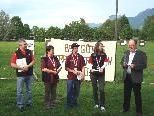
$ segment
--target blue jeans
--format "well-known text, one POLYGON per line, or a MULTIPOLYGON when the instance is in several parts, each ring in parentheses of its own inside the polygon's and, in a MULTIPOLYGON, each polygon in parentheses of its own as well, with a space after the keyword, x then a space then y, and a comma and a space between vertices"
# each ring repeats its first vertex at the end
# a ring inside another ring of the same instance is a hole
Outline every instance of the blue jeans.
POLYGON ((31 105, 32 103, 32 95, 31 88, 32 84, 33 76, 24 76, 22 77, 17 77, 17 105, 19 108, 24 107, 24 103, 25 104, 31 105), (23 93, 24 84, 25 83, 26 91, 26 95, 24 98, 24 91, 23 93))
POLYGON ((67 106, 68 106, 72 107, 77 105, 77 98, 79 97, 80 89, 80 85, 81 81, 77 80, 67 80, 67 106))

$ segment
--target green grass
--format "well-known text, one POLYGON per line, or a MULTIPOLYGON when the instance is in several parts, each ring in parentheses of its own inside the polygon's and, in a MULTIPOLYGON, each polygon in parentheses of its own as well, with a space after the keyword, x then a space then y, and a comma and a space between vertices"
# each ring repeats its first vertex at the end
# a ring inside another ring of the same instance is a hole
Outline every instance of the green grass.
MULTIPOLYGON (((26 115, 33 116, 69 116, 124 116, 133 116, 135 115, 135 111, 134 96, 132 92, 131 107, 131 108, 130 112, 126 113, 125 115, 119 112, 122 108, 123 98, 123 84, 121 80, 122 80, 122 70, 120 66, 120 60, 122 56, 123 52, 128 48, 125 46, 117 46, 116 63, 116 72, 115 81, 111 83, 107 82, 105 87, 106 97, 106 108, 107 112, 103 113, 98 110, 93 108, 94 103, 92 97, 92 89, 91 82, 86 82, 88 81, 83 82, 81 86, 81 91, 79 99, 80 107, 78 108, 67 110, 63 109, 66 102, 66 80, 60 80, 58 85, 57 92, 57 97, 60 101, 56 108, 49 110, 45 110, 43 103, 44 91, 44 86, 42 82, 41 81, 40 62, 40 58, 44 53, 44 43, 36 43, 35 50, 36 48, 36 52, 35 54, 36 58, 35 71, 39 78, 39 80, 33 82, 33 106, 31 109, 27 108, 25 112, 20 113, 16 107, 16 78, 14 69, 11 68, 9 64, 10 64, 10 59, 11 55, 15 50, 17 46, 15 42, 0 42, 0 78, 12 78, 8 80, 0 80, 0 116, 28 116, 26 115)), ((144 76, 144 82, 142 88, 143 110, 143 112, 144 116, 153 116, 154 112, 153 108, 154 106, 154 92, 153 94, 154 89, 154 85, 148 83, 154 82, 154 51, 153 53, 154 47, 154 42, 148 42, 145 47, 141 47, 140 50, 141 49, 147 53, 148 59, 148 67, 145 71, 144 76)))

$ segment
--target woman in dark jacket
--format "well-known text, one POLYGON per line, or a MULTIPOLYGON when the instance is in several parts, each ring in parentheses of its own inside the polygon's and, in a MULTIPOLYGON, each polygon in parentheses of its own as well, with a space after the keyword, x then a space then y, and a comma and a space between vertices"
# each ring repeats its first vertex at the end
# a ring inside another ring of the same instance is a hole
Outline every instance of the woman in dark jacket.
POLYGON ((107 65, 108 61, 106 53, 104 51, 103 47, 104 47, 102 43, 98 42, 97 42, 94 49, 94 53, 92 53, 89 59, 89 63, 91 68, 90 73, 90 77, 92 82, 93 90, 93 95, 95 104, 94 108, 99 108, 100 106, 100 110, 104 112, 105 110, 105 94, 104 90, 105 82, 105 68, 107 65), (99 95, 98 93, 99 91, 99 95))
POLYGON ((58 73, 59 73, 61 69, 61 65, 57 57, 55 56, 54 55, 54 47, 52 46, 47 46, 46 49, 46 56, 44 57, 42 57, 41 62, 42 78, 43 83, 44 81, 45 89, 45 104, 47 109, 52 108, 55 104, 56 97, 56 93, 57 83, 59 79, 58 73))

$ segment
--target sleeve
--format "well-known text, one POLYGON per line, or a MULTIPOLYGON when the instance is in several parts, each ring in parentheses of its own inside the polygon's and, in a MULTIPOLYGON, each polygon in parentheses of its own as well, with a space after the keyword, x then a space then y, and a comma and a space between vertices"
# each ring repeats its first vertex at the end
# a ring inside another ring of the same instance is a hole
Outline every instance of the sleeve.
POLYGON ((136 70, 142 70, 146 68, 147 66, 147 57, 145 53, 143 52, 142 51, 138 61, 139 63, 136 64, 135 69, 136 70))
POLYGON ((10 64, 11 63, 17 64, 16 63, 17 58, 16 53, 14 53, 11 58, 10 64))
POLYGON ((70 59, 68 55, 66 58, 65 64, 65 68, 69 68, 69 67, 70 61, 69 63, 70 59))
POLYGON ((44 58, 41 58, 41 70, 45 68, 46 68, 46 66, 44 58))
POLYGON ((89 64, 93 64, 92 57, 93 56, 90 56, 88 62, 89 64))
POLYGON ((88 65, 89 69, 92 69, 93 64, 92 57, 93 56, 90 56, 88 62, 87 67, 88 65))
POLYGON ((105 57, 103 66, 101 68, 103 69, 108 65, 109 59, 108 59, 106 54, 105 53, 105 57))
POLYGON ((86 65, 83 55, 81 58, 82 62, 81 60, 81 67, 85 66, 86 65))
POLYGON ((109 62, 109 59, 106 57, 104 61, 105 62, 109 62))

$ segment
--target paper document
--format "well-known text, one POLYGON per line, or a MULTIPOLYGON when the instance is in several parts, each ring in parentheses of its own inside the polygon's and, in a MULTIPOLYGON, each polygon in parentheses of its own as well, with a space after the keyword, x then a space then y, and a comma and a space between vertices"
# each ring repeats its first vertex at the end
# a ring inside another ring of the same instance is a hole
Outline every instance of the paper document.
MULTIPOLYGON (((17 66, 22 67, 27 66, 26 58, 21 58, 23 59, 17 59, 16 62, 17 66)), ((18 69, 18 72, 22 72, 23 70, 18 69)))

